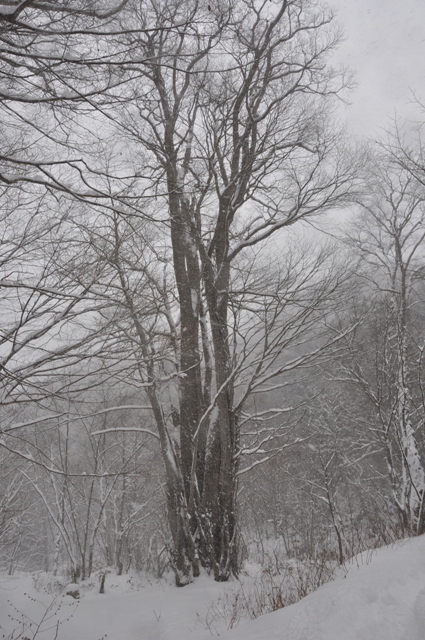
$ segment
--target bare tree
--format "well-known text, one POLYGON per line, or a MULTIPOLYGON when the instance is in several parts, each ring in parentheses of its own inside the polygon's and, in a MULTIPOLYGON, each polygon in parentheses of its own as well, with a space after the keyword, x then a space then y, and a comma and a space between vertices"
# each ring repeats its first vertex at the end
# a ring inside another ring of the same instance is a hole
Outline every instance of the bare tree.
MULTIPOLYGON (((157 199, 148 214, 169 226, 172 267, 177 289, 179 332, 178 361, 178 405, 172 415, 179 434, 175 447, 156 392, 157 376, 152 366, 146 375, 147 391, 159 432, 166 470, 170 524, 174 540, 176 583, 184 584, 199 571, 198 560, 213 570, 216 580, 226 580, 232 570, 237 571, 235 497, 242 402, 235 401, 235 378, 239 367, 232 354, 232 272, 237 260, 248 248, 259 245, 279 230, 300 220, 343 204, 355 180, 355 168, 346 150, 336 150, 336 138, 325 123, 330 97, 341 89, 340 79, 325 71, 325 57, 338 40, 328 27, 333 17, 311 3, 283 2, 272 9, 267 4, 239 3, 218 6, 213 12, 188 2, 171 5, 147 5, 131 14, 139 34, 125 33, 129 48, 136 45, 143 62, 137 66, 144 83, 130 83, 131 92, 114 92, 121 110, 103 109, 102 116, 117 119, 119 131, 140 159, 140 192, 157 199)), ((149 341, 139 326, 145 361, 149 356, 149 341)))
MULTIPOLYGON (((52 112, 53 106, 77 103, 87 94, 87 82, 97 93, 104 88, 103 80, 96 83, 96 65, 83 64, 84 53, 93 43, 109 37, 106 26, 124 7, 126 2, 106 4, 73 2, 46 3, 29 0, 20 3, 12 0, 0 3, 0 110, 2 120, 0 166, 0 199, 2 212, 0 222, 0 294, 3 310, 0 334, 1 354, 1 402, 3 407, 19 401, 39 401, 60 391, 64 383, 63 368, 88 356, 85 316, 88 312, 90 287, 96 279, 96 266, 90 265, 91 273, 82 274, 78 267, 78 250, 70 237, 70 226, 67 222, 71 196, 79 201, 91 191, 76 178, 82 171, 72 160, 76 149, 65 143, 66 134, 52 112)), ((103 59, 103 66, 107 68, 109 60, 103 59)), ((7 419, 1 430, 8 429, 7 419)))
POLYGON ((63 567, 74 582, 89 577, 93 571, 111 564, 121 573, 129 568, 133 556, 138 555, 142 537, 148 545, 148 534, 143 531, 143 522, 158 509, 159 482, 154 486, 157 477, 152 467, 152 453, 147 446, 148 436, 142 430, 132 427, 132 416, 137 415, 136 407, 104 407, 108 402, 103 402, 100 409, 90 415, 86 398, 62 404, 62 414, 55 421, 49 420, 28 426, 21 435, 31 464, 21 465, 19 475, 26 481, 41 514, 45 514, 51 535, 46 535, 47 548, 52 550, 50 563, 46 556, 46 561, 55 576, 63 567), (113 435, 113 425, 118 422, 123 432, 113 435), (135 541, 132 550, 127 544, 133 535, 135 541), (154 481, 147 481, 148 470, 154 481), (153 508, 153 497, 156 493, 156 504, 153 508))
POLYGON ((417 329, 416 316, 421 313, 423 288, 424 199, 423 187, 414 174, 393 156, 395 146, 391 146, 391 152, 379 153, 375 159, 370 191, 362 203, 363 212, 357 233, 352 239, 364 262, 367 287, 375 298, 373 330, 369 333, 374 342, 374 348, 366 350, 356 347, 365 360, 354 356, 349 374, 366 396, 376 416, 372 429, 383 447, 394 501, 406 530, 418 534, 424 531, 423 509, 425 472, 423 453, 418 443, 421 438, 424 418, 420 379, 423 347, 423 339, 417 329))

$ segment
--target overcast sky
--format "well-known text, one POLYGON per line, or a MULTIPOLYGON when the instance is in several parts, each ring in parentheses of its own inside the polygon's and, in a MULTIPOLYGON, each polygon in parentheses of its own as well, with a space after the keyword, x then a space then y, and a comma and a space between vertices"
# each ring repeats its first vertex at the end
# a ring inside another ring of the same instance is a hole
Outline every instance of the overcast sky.
POLYGON ((425 0, 328 0, 329 5, 335 8, 338 22, 343 26, 346 39, 340 46, 338 55, 345 65, 355 72, 358 85, 351 98, 352 105, 346 109, 346 116, 353 131, 359 134, 374 136, 387 126, 395 111, 401 119, 420 119, 421 115, 418 107, 412 104, 412 91, 425 102, 425 0))

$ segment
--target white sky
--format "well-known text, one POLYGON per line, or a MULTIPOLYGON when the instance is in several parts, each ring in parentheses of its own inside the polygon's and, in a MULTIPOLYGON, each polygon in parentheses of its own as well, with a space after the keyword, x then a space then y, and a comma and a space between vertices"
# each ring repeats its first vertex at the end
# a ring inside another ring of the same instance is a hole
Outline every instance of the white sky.
POLYGON ((421 113, 417 106, 412 103, 412 91, 425 102, 425 0, 328 0, 329 5, 335 9, 338 21, 343 27, 346 39, 339 47, 338 58, 355 73, 358 86, 350 98, 351 106, 347 108, 345 114, 353 131, 358 134, 373 136, 377 135, 389 125, 390 120, 396 113, 402 119, 414 120, 421 119, 421 113))

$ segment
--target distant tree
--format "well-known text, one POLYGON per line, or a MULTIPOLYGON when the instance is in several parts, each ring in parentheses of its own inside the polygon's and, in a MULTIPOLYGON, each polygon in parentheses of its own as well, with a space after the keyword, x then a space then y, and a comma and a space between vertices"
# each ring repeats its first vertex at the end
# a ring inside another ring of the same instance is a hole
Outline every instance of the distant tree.
MULTIPOLYGON (((415 534, 423 533, 425 527, 424 514, 425 464, 422 442, 425 417, 422 388, 422 357, 424 346, 423 337, 417 321, 423 312, 423 295, 425 223, 425 188, 414 174, 395 157, 392 137, 386 152, 378 152, 374 160, 373 171, 368 193, 361 202, 362 213, 352 241, 363 261, 367 295, 374 301, 367 330, 359 331, 358 340, 367 340, 367 345, 354 340, 351 364, 343 366, 348 376, 363 392, 375 417, 371 427, 374 441, 382 443, 394 502, 406 530, 415 534)), ((399 148, 400 158, 404 155, 399 148)))

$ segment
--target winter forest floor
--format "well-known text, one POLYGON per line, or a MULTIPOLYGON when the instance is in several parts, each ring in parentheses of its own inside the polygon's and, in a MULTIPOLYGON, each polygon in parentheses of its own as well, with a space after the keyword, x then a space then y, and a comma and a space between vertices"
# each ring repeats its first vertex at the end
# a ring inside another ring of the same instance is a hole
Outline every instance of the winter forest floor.
POLYGON ((52 603, 52 595, 35 590, 33 577, 26 575, 2 576, 0 583, 0 611, 1 637, 10 639, 51 640, 55 639, 57 621, 62 619, 57 636, 58 640, 201 640, 218 636, 225 640, 423 640, 425 624, 425 536, 387 547, 356 556, 334 579, 295 604, 250 621, 242 619, 236 628, 227 630, 231 622, 230 603, 235 601, 235 593, 242 588, 237 581, 219 585, 205 575, 186 588, 178 589, 170 584, 137 580, 128 576, 107 576, 106 593, 101 595, 89 589, 82 596, 77 606, 71 596, 65 596, 59 609, 60 598, 48 609, 49 622, 44 622, 38 635, 27 629, 24 633, 18 622, 23 613, 39 622, 45 610, 42 604, 52 603), (14 636, 7 634, 16 629, 14 636))

